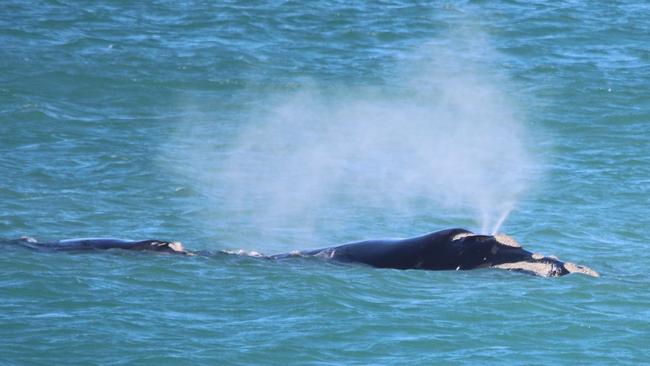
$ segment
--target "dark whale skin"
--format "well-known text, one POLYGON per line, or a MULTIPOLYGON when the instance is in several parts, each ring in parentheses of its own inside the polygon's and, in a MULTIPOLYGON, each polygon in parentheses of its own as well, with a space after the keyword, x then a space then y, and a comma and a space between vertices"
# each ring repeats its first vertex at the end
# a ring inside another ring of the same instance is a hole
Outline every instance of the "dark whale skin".
POLYGON ((493 236, 475 235, 465 229, 449 229, 405 239, 368 240, 305 252, 301 254, 323 257, 342 262, 361 263, 380 268, 409 269, 444 270, 461 270, 485 267, 491 264, 524 259, 528 253, 524 251, 517 256, 515 252, 497 249, 505 246, 496 241, 493 236))
POLYGON ((587 267, 561 261, 554 257, 548 257, 525 250, 511 238, 504 235, 478 235, 464 229, 454 228, 405 239, 367 240, 314 250, 275 255, 270 258, 280 259, 294 256, 311 256, 344 263, 359 263, 377 268, 439 270, 468 270, 480 268, 498 268, 546 277, 555 277, 577 272, 597 277, 598 273, 587 267))
POLYGON ((78 251, 99 250, 118 249, 142 251, 150 251, 172 253, 186 254, 186 252, 180 243, 153 239, 154 240, 127 240, 111 238, 86 238, 39 242, 32 238, 24 237, 25 238, 16 239, 4 242, 36 250, 47 251, 78 251))

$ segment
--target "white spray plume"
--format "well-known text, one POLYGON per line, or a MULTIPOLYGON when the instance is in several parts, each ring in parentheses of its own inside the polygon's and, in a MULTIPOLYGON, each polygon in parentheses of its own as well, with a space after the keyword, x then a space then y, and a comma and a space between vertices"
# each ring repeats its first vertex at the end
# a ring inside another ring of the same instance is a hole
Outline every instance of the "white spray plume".
MULTIPOLYGON (((368 232, 368 236, 385 233, 417 234, 417 230, 402 230, 390 226, 393 219, 406 223, 428 217, 430 230, 441 229, 445 216, 460 217, 485 233, 496 233, 525 189, 531 169, 531 159, 524 143, 521 115, 513 105, 507 82, 489 70, 495 61, 485 42, 465 42, 460 47, 432 46, 412 55, 396 79, 397 88, 356 89, 343 87, 334 92, 313 86, 279 96, 255 113, 229 137, 221 133, 201 133, 200 144, 175 144, 175 153, 181 152, 180 168, 209 199, 211 217, 207 224, 212 230, 240 232, 227 246, 269 250, 283 250, 336 242, 334 238, 319 237, 324 232, 339 232, 338 238, 359 238, 359 231, 368 232), (391 228, 385 230, 376 227, 384 224, 391 228), (357 231, 346 237, 345 230, 357 231)), ((213 124, 201 129, 220 128, 213 124)))

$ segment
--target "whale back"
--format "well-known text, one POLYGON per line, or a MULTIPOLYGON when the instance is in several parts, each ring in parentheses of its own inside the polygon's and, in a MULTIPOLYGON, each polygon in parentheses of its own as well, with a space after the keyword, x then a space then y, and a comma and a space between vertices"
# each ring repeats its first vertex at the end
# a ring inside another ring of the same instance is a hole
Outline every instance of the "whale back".
POLYGON ((456 256, 459 250, 460 241, 454 238, 472 233, 463 229, 450 229, 405 239, 371 240, 350 243, 335 247, 328 248, 318 253, 338 261, 362 263, 375 267, 382 268, 409 269, 455 269, 459 266, 456 256))

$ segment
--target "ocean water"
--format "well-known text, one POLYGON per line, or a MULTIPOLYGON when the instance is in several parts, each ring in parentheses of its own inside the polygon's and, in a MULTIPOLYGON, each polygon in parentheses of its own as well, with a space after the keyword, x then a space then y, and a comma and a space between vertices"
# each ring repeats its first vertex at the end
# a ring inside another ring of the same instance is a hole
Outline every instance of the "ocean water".
POLYGON ((2 245, 0 260, 0 365, 392 364, 644 364, 650 362, 650 283, 647 232, 650 222, 650 7, 643 1, 582 2, 472 1, 433 3, 398 1, 220 1, 3 1, 0 5, 0 238, 30 236, 45 240, 81 237, 153 238, 179 240, 194 250, 254 250, 270 254, 370 238, 406 237, 451 227, 509 233, 530 250, 591 266, 602 274, 599 278, 574 275, 550 279, 492 270, 438 272, 383 270, 300 259, 279 262, 243 256, 184 257, 127 252, 43 253, 2 245))

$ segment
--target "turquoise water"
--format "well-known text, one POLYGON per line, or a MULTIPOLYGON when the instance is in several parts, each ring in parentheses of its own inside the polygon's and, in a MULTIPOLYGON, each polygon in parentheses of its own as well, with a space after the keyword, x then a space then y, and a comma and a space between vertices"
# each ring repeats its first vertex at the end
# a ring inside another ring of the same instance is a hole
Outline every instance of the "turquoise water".
POLYGON ((32 236, 41 239, 103 236, 179 240, 192 249, 257 250, 268 254, 369 238, 404 237, 456 226, 487 232, 498 226, 499 217, 509 214, 499 230, 514 236, 528 249, 589 265, 601 273, 600 279, 576 275, 548 280, 495 270, 448 272, 381 270, 302 259, 280 262, 226 255, 204 258, 113 252, 75 254, 34 252, 3 245, 0 260, 0 364, 173 364, 493 364, 506 362, 518 364, 643 364, 650 358, 650 299, 646 235, 650 200, 650 8, 642 1, 592 3, 578 2, 471 1, 430 5, 397 1, 365 2, 152 2, 148 4, 9 0, 0 5, 0 237, 32 236))

